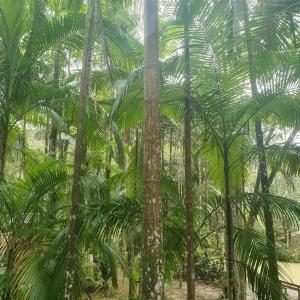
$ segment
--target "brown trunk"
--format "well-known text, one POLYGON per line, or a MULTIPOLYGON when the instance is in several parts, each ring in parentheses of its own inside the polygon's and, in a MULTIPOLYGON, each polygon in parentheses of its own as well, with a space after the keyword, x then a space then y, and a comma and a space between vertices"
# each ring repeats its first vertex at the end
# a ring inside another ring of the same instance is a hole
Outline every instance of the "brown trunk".
POLYGON ((134 239, 132 238, 128 240, 130 241, 127 241, 127 256, 128 270, 130 275, 129 279, 128 294, 128 298, 129 300, 133 300, 136 298, 136 294, 135 283, 133 276, 134 258, 134 245, 133 247, 134 239))
MULTIPOLYGON (((58 130, 52 119, 51 124, 50 132, 49 149, 49 155, 53 157, 54 158, 56 158, 57 150, 58 134, 58 130)), ((61 67, 60 66, 60 58, 59 47, 56 51, 54 61, 53 81, 55 87, 59 89, 60 71, 61 67)), ((54 107, 54 111, 59 114, 60 109, 58 108, 60 107, 54 107)))
POLYGON ((50 133, 49 142, 49 151, 48 153, 51 157, 56 158, 57 148, 57 142, 58 130, 56 128, 55 123, 54 125, 52 121, 51 123, 50 133))
POLYGON ((8 134, 8 122, 6 118, 0 117, 0 184, 4 179, 4 172, 6 157, 7 140, 8 134))
POLYGON ((194 261, 194 254, 193 231, 193 213, 192 190, 192 174, 191 131, 191 118, 190 95, 190 65, 189 32, 189 24, 190 20, 189 15, 189 6, 187 3, 186 7, 184 19, 184 75, 185 79, 184 88, 184 158, 185 180, 185 205, 186 213, 187 255, 187 267, 186 271, 187 289, 187 300, 195 300, 195 284, 194 261))
POLYGON ((230 197, 231 192, 230 185, 230 177, 229 154, 229 150, 226 144, 224 144, 224 170, 225 192, 225 210, 226 232, 226 260, 227 282, 227 296, 229 300, 235 300, 237 291, 236 286, 235 268, 234 257, 234 246, 233 233, 234 229, 233 224, 233 214, 231 202, 230 197))
POLYGON ((84 127, 86 108, 86 103, 89 97, 90 93, 91 60, 94 39, 93 34, 94 27, 93 29, 94 14, 96 10, 96 0, 88 0, 88 9, 86 18, 85 31, 84 47, 82 63, 82 69, 80 87, 80 93, 77 124, 77 131, 74 162, 74 168, 72 192, 71 214, 69 228, 67 247, 67 251, 65 271, 65 286, 64 299, 69 300, 74 299, 75 264, 75 251, 76 229, 78 214, 78 206, 81 195, 80 180, 83 155, 84 135, 84 127))
POLYGON ((144 148, 144 198, 142 240, 142 300, 159 299, 163 299, 163 286, 164 282, 163 275, 163 206, 162 202, 161 181, 162 170, 161 163, 160 126, 159 95, 160 96, 159 56, 158 17, 158 0, 145 0, 144 5, 144 45, 145 49, 144 60, 144 148))
POLYGON ((20 171, 20 178, 25 171, 26 157, 25 151, 26 149, 26 134, 27 126, 26 117, 24 117, 23 123, 22 134, 20 140, 20 148, 21 154, 20 171))
POLYGON ((169 152, 169 177, 172 178, 172 156, 173 140, 173 129, 171 124, 170 131, 170 137, 169 152))
MULTIPOLYGON (((261 204, 262 203, 258 203, 255 205, 251 206, 247 223, 247 228, 253 228, 253 227, 255 223, 256 217, 259 211, 261 204)), ((260 179, 260 168, 258 167, 257 175, 256 177, 256 181, 254 189, 254 193, 259 193, 261 177, 260 179)), ((273 134, 275 130, 275 128, 276 127, 272 126, 265 140, 265 145, 268 145, 272 139, 273 138, 273 134)))
POLYGON ((48 154, 49 150, 49 116, 47 115, 46 125, 45 132, 45 154, 48 154))
MULTIPOLYGON (((272 299, 281 299, 281 285, 279 280, 279 276, 277 262, 277 257, 275 239, 274 229, 273 222, 273 217, 270 210, 269 206, 268 199, 266 199, 263 204, 264 219, 265 225, 266 236, 266 240, 268 251, 268 257, 269 271, 268 275, 270 280, 274 286, 271 288, 272 299)), ((256 132, 257 146, 259 153, 259 162, 262 191, 263 194, 269 194, 269 184, 268 180, 266 159, 265 154, 263 140, 263 136, 262 125, 258 120, 256 123, 256 132)))

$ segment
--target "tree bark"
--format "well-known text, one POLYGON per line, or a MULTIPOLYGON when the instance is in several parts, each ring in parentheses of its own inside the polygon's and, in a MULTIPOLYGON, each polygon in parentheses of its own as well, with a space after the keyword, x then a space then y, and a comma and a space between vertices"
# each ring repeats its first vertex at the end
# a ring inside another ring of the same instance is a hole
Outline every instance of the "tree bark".
POLYGON ((45 132, 45 146, 44 150, 45 154, 48 154, 49 150, 49 116, 47 115, 46 125, 45 132))
POLYGON ((142 241, 142 300, 159 299, 163 299, 164 295, 163 290, 164 281, 163 276, 163 208, 161 186, 162 165, 161 167, 160 122, 159 100, 160 92, 159 57, 158 18, 158 0, 145 0, 144 5, 144 46, 145 50, 144 57, 144 131, 143 135, 144 145, 144 195, 143 218, 142 241))
POLYGON ((127 259, 129 274, 130 274, 128 286, 128 299, 130 300, 134 300, 136 297, 135 281, 133 277, 132 279, 133 274, 134 260, 134 247, 133 242, 134 244, 134 239, 129 233, 129 237, 126 242, 127 242, 127 259))
POLYGON ((171 180, 172 177, 172 158, 173 142, 173 129, 171 124, 170 129, 170 136, 169 151, 169 176, 171 180))
POLYGON ((227 260, 226 258, 227 280, 227 297, 231 300, 236 299, 236 292, 237 294, 235 275, 234 255, 233 226, 233 215, 230 197, 231 190, 230 189, 230 178, 229 155, 229 150, 226 144, 224 144, 224 170, 225 192, 225 210, 226 232, 226 252, 227 260))
POLYGON ((24 117, 23 122, 22 134, 20 138, 20 150, 21 154, 20 163, 20 177, 22 177, 22 173, 23 175, 25 173, 26 159, 26 152, 25 154, 26 146, 26 136, 27 124, 26 117, 24 117))
MULTIPOLYGON (((58 130, 56 126, 53 121, 52 119, 51 121, 50 136, 49 151, 49 155, 53 157, 54 158, 56 158, 57 150, 58 134, 58 130)), ((58 90, 59 86, 61 69, 59 47, 62 45, 59 45, 56 50, 55 55, 54 61, 53 80, 54 85, 58 90)), ((60 114, 60 108, 58 107, 54 107, 54 111, 59 114, 60 114)))
MULTIPOLYGON (((270 280, 275 287, 271 289, 272 299, 281 299, 281 285, 279 280, 279 276, 277 262, 277 257, 275 239, 274 229, 273 222, 273 217, 270 211, 268 199, 263 200, 263 209, 265 226, 267 247, 268 251, 268 258, 269 270, 268 275, 270 280)), ((259 162, 261 183, 262 189, 262 193, 266 195, 269 194, 269 187, 266 160, 263 141, 263 136, 262 125, 260 121, 256 121, 256 134, 257 146, 259 153, 259 162)))
POLYGON ((187 290, 187 300, 195 300, 195 284, 194 261, 193 217, 192 187, 192 169, 191 136, 191 116, 190 93, 190 57, 189 24, 190 20, 189 15, 189 9, 190 9, 188 1, 187 2, 185 11, 184 22, 184 95, 184 158, 185 180, 185 207, 186 213, 187 255, 187 266, 186 270, 187 290))
POLYGON ((7 139, 8 137, 8 123, 7 118, 3 117, 0 116, 0 184, 4 179, 4 173, 6 158, 7 139))
MULTIPOLYGON (((254 193, 258 193, 259 192, 260 184, 260 172, 259 167, 257 173, 256 181, 254 189, 254 193)), ((276 127, 272 126, 265 140, 265 145, 269 145, 268 144, 271 140, 273 136, 274 130, 275 132, 275 128, 276 127)))
MULTIPOLYGON (((247 223, 247 228, 253 228, 253 227, 255 223, 256 217, 259 211, 261 204, 262 203, 258 203, 252 206, 251 206, 247 223)), ((259 193, 261 177, 260 179, 260 167, 258 167, 257 175, 256 177, 256 181, 254 189, 254 193, 259 193)), ((272 139, 275 128, 276 127, 272 126, 265 140, 265 146, 269 144, 272 139)), ((269 181, 269 183, 269 188, 271 185, 269 181)))
POLYGON ((57 143, 58 131, 55 125, 52 120, 51 124, 49 140, 49 150, 48 154, 55 159, 56 158, 57 148, 57 143))
POLYGON ((97 7, 96 6, 97 0, 88 0, 88 9, 86 18, 85 31, 84 46, 82 64, 82 69, 80 87, 80 93, 77 124, 77 131, 74 162, 74 168, 72 192, 71 214, 69 228, 67 247, 67 251, 65 273, 65 286, 64 299, 69 300, 74 299, 75 263, 75 251, 76 229, 78 214, 78 206, 81 195, 80 181, 81 171, 84 156, 83 153, 85 150, 83 146, 84 144, 84 126, 86 110, 86 103, 89 97, 90 93, 91 62, 93 45, 94 42, 93 29, 94 18, 97 7))
MULTIPOLYGON (((134 231, 128 233, 127 242, 126 240, 127 246, 127 250, 128 256, 127 254, 128 262, 128 267, 130 275, 129 279, 128 292, 128 300, 132 300, 136 298, 136 283, 134 278, 132 278, 134 268, 135 252, 135 238, 136 232, 134 231)), ((139 129, 135 127, 135 170, 137 171, 138 167, 139 157, 139 129)), ((138 197, 137 191, 138 191, 137 181, 135 181, 134 188, 134 198, 138 197)))

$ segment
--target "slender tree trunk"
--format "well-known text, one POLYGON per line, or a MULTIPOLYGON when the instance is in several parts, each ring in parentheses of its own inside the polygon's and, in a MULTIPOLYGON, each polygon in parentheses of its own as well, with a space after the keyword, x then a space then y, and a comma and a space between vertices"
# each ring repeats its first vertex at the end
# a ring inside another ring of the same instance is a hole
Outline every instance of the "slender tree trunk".
POLYGON ((134 300, 135 298, 136 293, 135 290, 135 285, 134 278, 132 278, 133 273, 134 259, 134 245, 133 247, 134 240, 130 234, 129 235, 129 239, 125 242, 127 242, 127 258, 128 268, 130 276, 129 278, 128 293, 128 299, 130 300, 134 300))
MULTIPOLYGON (((60 141, 59 140, 60 134, 58 130, 57 126, 53 120, 51 120, 50 132, 49 141, 49 150, 48 154, 55 159, 56 159, 59 148, 58 145, 60 145, 60 141)), ((55 51, 54 63, 53 76, 53 83, 55 88, 59 90, 60 82, 61 65, 60 58, 60 49, 59 49, 61 47, 60 43, 55 51)), ((49 210, 50 218, 55 221, 56 219, 57 196, 57 191, 58 190, 54 189, 50 192, 49 210)), ((59 115, 61 115, 61 111, 60 104, 56 104, 53 108, 54 112, 58 114, 59 115)))
MULTIPOLYGON (((253 228, 253 227, 255 223, 256 217, 258 213, 261 206, 261 201, 257 200, 260 202, 256 204, 252 206, 251 206, 247 223, 247 228, 253 228)), ((261 179, 260 178, 260 169, 258 166, 256 181, 254 189, 254 193, 259 193, 260 183, 261 179)), ((265 140, 265 145, 268 145, 272 139, 275 128, 276 127, 272 126, 265 140)), ((271 182, 269 182, 269 187, 271 186, 271 182)))
POLYGON ((169 177, 172 178, 172 158, 173 142, 173 129, 171 125, 170 130, 170 137, 169 152, 169 177))
MULTIPOLYGON (((161 131, 161 146, 162 144, 161 151, 161 158, 162 170, 162 174, 166 173, 165 172, 164 167, 164 158, 165 160, 164 154, 164 150, 165 134, 165 130, 164 127, 161 131)), ((162 125, 163 127, 165 126, 163 125, 162 125)))
POLYGON ((26 160, 26 156, 25 152, 26 148, 26 134, 27 126, 26 117, 24 117, 23 123, 22 134, 20 140, 20 148, 21 154, 20 171, 20 178, 25 171, 26 160))
POLYGON ((45 132, 45 154, 48 154, 49 150, 49 116, 47 115, 46 125, 45 132))
POLYGON ((161 167, 160 122, 159 100, 160 92, 159 57, 158 18, 158 0, 145 0, 144 5, 144 45, 145 49, 144 60, 144 153, 144 197, 143 218, 142 241, 142 299, 147 300, 154 299, 158 300, 164 298, 163 287, 164 282, 163 275, 163 208, 161 186, 162 165, 161 167))
MULTIPOLYGON (((54 158, 56 158, 57 151, 58 135, 58 130, 55 123, 51 120, 50 134, 49 145, 49 155, 53 157, 54 158)), ((59 88, 60 74, 61 69, 59 48, 57 49, 56 49, 54 61, 53 80, 54 85, 57 89, 59 88)), ((60 111, 59 107, 54 107, 54 111, 60 115, 60 111)))
POLYGON ((0 115, 0 184, 4 179, 4 171, 6 159, 7 137, 8 139, 8 123, 7 118, 1 117, 0 115))
MULTIPOLYGON (((281 285, 279 280, 279 276, 277 262, 277 257, 275 239, 274 229, 273 222, 273 217, 270 210, 269 206, 268 199, 263 200, 263 209, 265 226, 267 247, 268 249, 269 279, 274 287, 273 286, 271 290, 272 296, 272 300, 281 299, 281 285)), ((266 159, 265 155, 263 139, 263 134, 262 125, 260 121, 256 121, 256 134, 257 146, 259 154, 259 162, 261 183, 262 189, 262 193, 266 195, 269 194, 269 184, 268 179, 266 159)))
POLYGON ((58 130, 57 130, 55 125, 51 122, 50 134, 49 139, 49 151, 48 153, 51 157, 56 158, 57 148, 57 142, 58 130))
POLYGON ((89 97, 90 93, 91 60, 94 39, 93 32, 93 24, 95 12, 97 8, 96 4, 96 0, 88 0, 88 9, 86 18, 84 46, 82 64, 82 68, 80 88, 80 93, 77 124, 77 131, 74 162, 74 168, 72 192, 71 214, 69 228, 67 247, 67 251, 65 273, 65 286, 64 299, 69 300, 74 299, 75 267, 75 251, 76 229, 78 214, 78 206, 81 195, 80 180, 83 155, 84 136, 84 127, 86 108, 86 103, 89 97))
POLYGON ((191 131, 191 118, 190 95, 190 55, 189 28, 189 24, 190 20, 189 15, 189 9, 190 9, 188 1, 187 2, 184 19, 184 75, 185 79, 184 88, 184 158, 185 180, 185 205, 186 213, 187 255, 187 267, 186 271, 187 289, 187 300, 195 300, 195 284, 194 261, 193 224, 193 213, 192 190, 192 174, 191 131))
MULTIPOLYGON (((134 265, 135 253, 134 249, 135 245, 135 239, 134 239, 136 232, 131 232, 133 233, 128 233, 127 244, 128 262, 128 266, 129 272, 131 276, 129 278, 128 295, 128 299, 131 300, 135 299, 136 295, 136 283, 134 279, 132 277, 134 265)), ((139 156, 139 129, 135 127, 135 170, 139 169, 138 168, 139 156)), ((138 197, 137 192, 138 190, 137 181, 135 181, 134 188, 134 197, 138 197)))
MULTIPOLYGON (((269 206, 268 199, 263 200, 263 209, 265 226, 266 236, 266 240, 268 252, 268 258, 269 270, 268 275, 270 282, 272 285, 271 291, 271 295, 273 300, 281 299, 281 286, 279 278, 277 261, 277 257, 273 221, 273 217, 270 210, 269 206)), ((262 124, 258 118, 255 125, 256 139, 258 154, 260 175, 260 179, 262 191, 266 196, 269 194, 269 187, 267 167, 265 152, 262 124)), ((258 92, 256 80, 256 76, 254 71, 255 63, 253 57, 254 53, 253 52, 250 29, 249 24, 249 18, 248 5, 247 0, 243 0, 244 10, 245 31, 248 55, 249 69, 250 80, 252 96, 257 99, 258 95, 258 92)))
POLYGON ((230 178, 229 155, 229 150, 226 144, 224 146, 224 170, 225 192, 225 204, 226 238, 226 254, 227 258, 226 262, 227 276, 227 297, 231 300, 235 300, 237 291, 236 287, 235 272, 234 252, 233 229, 234 231, 233 222, 233 215, 230 197, 231 190, 230 189, 230 178))
MULTIPOLYGON (((259 167, 257 173, 256 181, 254 189, 254 193, 258 193, 259 192, 260 182, 260 172, 259 167)), ((275 128, 274 126, 272 127, 271 128, 268 134, 268 135, 265 140, 265 145, 269 145, 268 144, 271 140, 273 136, 274 130, 275 132, 275 128)))

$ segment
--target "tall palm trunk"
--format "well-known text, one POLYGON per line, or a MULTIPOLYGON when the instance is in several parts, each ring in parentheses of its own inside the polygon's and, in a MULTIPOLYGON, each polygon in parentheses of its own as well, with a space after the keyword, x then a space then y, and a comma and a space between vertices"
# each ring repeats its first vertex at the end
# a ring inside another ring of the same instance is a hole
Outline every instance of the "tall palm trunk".
MULTIPOLYGON (((57 155, 58 145, 58 140, 59 132, 57 126, 53 120, 51 120, 50 134, 49 139, 49 150, 48 154, 55 159, 56 159, 57 155)), ((60 82, 61 65, 60 58, 60 49, 59 49, 61 47, 60 43, 55 51, 54 63, 53 78, 53 83, 55 88, 59 90, 60 82)), ((54 221, 56 216, 56 211, 57 193, 56 189, 52 189, 54 190, 50 192, 50 208, 49 210, 50 216, 54 221)), ((60 104, 55 104, 54 109, 53 107, 54 112, 58 114, 58 115, 62 115, 61 114, 60 104)))
POLYGON ((142 248, 142 300, 157 299, 163 299, 163 225, 161 181, 162 166, 161 165, 160 125, 159 96, 160 96, 159 55, 158 16, 158 0, 145 0, 144 5, 144 45, 145 49, 144 58, 144 133, 143 137, 144 145, 144 196, 143 219, 142 248))
MULTIPOLYGON (((271 283, 273 287, 271 288, 272 298, 273 300, 281 299, 281 286, 279 278, 276 249, 274 229, 273 222, 273 217, 269 207, 268 198, 263 203, 263 209, 265 226, 267 247, 268 251, 268 259, 269 269, 268 276, 271 283)), ((260 176, 261 180, 262 193, 266 195, 269 194, 269 185, 264 144, 262 125, 260 121, 257 121, 255 125, 256 133, 256 137, 259 159, 260 176)))
POLYGON ((20 176, 21 178, 23 173, 24 174, 25 173, 26 163, 26 152, 25 154, 26 148, 26 143, 27 135, 26 137, 27 124, 26 117, 24 117, 23 122, 22 134, 20 138, 20 149, 21 153, 20 164, 20 176))
POLYGON ((6 157, 7 140, 8 136, 8 118, 4 116, 0 116, 0 184, 4 179, 4 172, 6 157))
POLYGON ((170 130, 170 134, 169 149, 169 176, 171 180, 172 177, 172 158, 173 142, 173 129, 171 124, 170 130))
POLYGON ((51 157, 56 158, 57 150, 57 143, 58 131, 54 123, 52 122, 50 130, 49 143, 49 151, 48 153, 51 157))
POLYGON ((185 179, 185 201, 186 217, 187 249, 187 267, 186 271, 187 289, 187 300, 195 300, 195 285, 194 262, 193 223, 193 213, 192 190, 192 175, 191 152, 191 118, 190 95, 190 55, 189 24, 190 20, 189 15, 189 5, 187 0, 186 9, 184 19, 184 75, 185 79, 184 88, 184 157, 185 179))
MULTIPOLYGON (((268 258, 269 270, 268 275, 271 286, 272 284, 271 291, 272 299, 274 300, 281 299, 281 287, 279 277, 278 269, 276 248, 273 221, 273 217, 271 213, 267 198, 263 203, 263 209, 265 226, 266 236, 266 240, 268 252, 268 258)), ((268 195, 269 193, 269 185, 267 165, 265 152, 263 132, 261 120, 257 119, 255 126, 256 137, 256 141, 258 152, 259 167, 261 187, 263 194, 268 195)), ((244 14, 245 30, 247 47, 249 67, 249 71, 251 88, 252 96, 257 99, 258 95, 258 91, 255 73, 253 69, 255 65, 254 59, 253 54, 254 56, 251 38, 251 34, 249 24, 249 16, 248 5, 247 0, 243 0, 244 10, 244 14)))
POLYGON ((236 286, 235 272, 234 255, 233 224, 233 215, 231 203, 230 198, 231 191, 230 186, 230 177, 229 154, 229 149, 227 144, 225 142, 224 147, 224 170, 225 192, 225 204, 226 238, 226 254, 227 258, 226 260, 227 282, 227 297, 231 300, 236 299, 236 295, 237 291, 236 286))
MULTIPOLYGON (((51 124, 49 140, 49 155, 53 157, 54 158, 56 158, 57 151, 58 135, 58 130, 56 124, 52 121, 51 120, 51 124)), ((59 50, 60 51, 59 47, 62 47, 59 44, 55 52, 54 62, 53 79, 54 87, 58 89, 59 87, 60 75, 61 71, 60 54, 59 50)), ((56 106, 55 108, 54 106, 54 111, 59 114, 60 114, 60 108, 56 106)))
POLYGON ((84 46, 82 64, 82 68, 80 88, 80 93, 77 124, 77 132, 75 152, 73 181, 72 192, 71 215, 69 227, 69 231, 67 245, 67 251, 65 273, 65 286, 64 299, 69 300, 74 298, 75 261, 75 251, 76 229, 78 214, 78 206, 81 194, 80 184, 81 168, 83 161, 85 148, 84 145, 84 127, 86 108, 86 103, 89 97, 90 93, 91 60, 94 39, 93 34, 93 29, 94 17, 96 9, 96 0, 88 0, 88 9, 86 18, 84 46))
MULTIPOLYGON (((132 277, 134 268, 135 253, 134 248, 135 250, 135 238, 136 232, 130 232, 132 233, 128 233, 127 246, 127 250, 128 256, 127 254, 128 262, 128 267, 130 274, 128 290, 128 300, 132 300, 136 298, 136 285, 135 281, 132 277)), ((135 130, 135 168, 136 172, 138 170, 139 158, 139 130, 137 127, 135 130)), ((134 188, 134 198, 138 197, 138 186, 137 181, 135 181, 134 188)))

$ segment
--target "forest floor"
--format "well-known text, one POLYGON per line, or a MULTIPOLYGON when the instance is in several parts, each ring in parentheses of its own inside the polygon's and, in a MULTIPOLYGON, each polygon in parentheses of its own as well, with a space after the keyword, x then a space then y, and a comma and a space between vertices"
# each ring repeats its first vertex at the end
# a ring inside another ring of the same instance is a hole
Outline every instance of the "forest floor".
MULTIPOLYGON (((123 300, 127 299, 128 291, 128 283, 127 279, 122 276, 120 271, 120 276, 118 282, 119 286, 118 290, 113 292, 110 297, 105 297, 100 293, 91 294, 92 300, 123 300)), ((197 300, 215 300, 219 298, 222 294, 222 290, 214 285, 205 283, 198 283, 196 287, 197 300)), ((180 289, 178 281, 173 281, 172 284, 166 285, 165 290, 167 300, 181 300, 186 299, 186 285, 184 282, 182 287, 180 289)), ((295 283, 300 285, 300 263, 280 263, 281 268, 283 269, 285 273, 288 278, 283 278, 283 280, 295 283)), ((297 236, 297 238, 292 239, 292 249, 300 249, 300 236, 297 236)), ((297 291, 288 290, 289 299, 298 299, 297 291)), ((251 300, 256 299, 252 296, 250 291, 248 291, 247 300, 251 300)))
MULTIPOLYGON (((214 300, 218 299, 222 294, 222 290, 219 288, 210 284, 198 283, 196 289, 197 300, 214 300)), ((170 285, 165 288, 165 292, 167 300, 181 300, 186 299, 186 295, 187 291, 186 289, 186 285, 184 282, 182 287, 179 287, 179 282, 175 281, 170 285)), ((127 299, 128 289, 128 285, 127 280, 119 282, 119 289, 110 297, 105 297, 100 294, 91 295, 93 300, 120 300, 127 299)))
MULTIPOLYGON (((214 285, 206 283, 197 283, 196 290, 197 300, 215 300, 220 299, 222 293, 222 289, 214 285)), ((91 296, 92 300, 123 300, 127 299, 128 291, 128 281, 125 279, 121 279, 119 282, 119 286, 118 290, 110 293, 112 294, 108 297, 104 297, 102 293, 96 293, 91 296)), ((184 282, 181 288, 178 281, 173 281, 171 285, 167 285, 165 288, 166 300, 181 300, 186 299, 187 292, 185 283, 184 282)), ((288 299, 298 299, 298 295, 296 291, 288 290, 288 299)), ((254 300, 255 298, 249 289, 247 295, 247 300, 254 300)), ((88 300, 87 296, 84 300, 88 300)))

